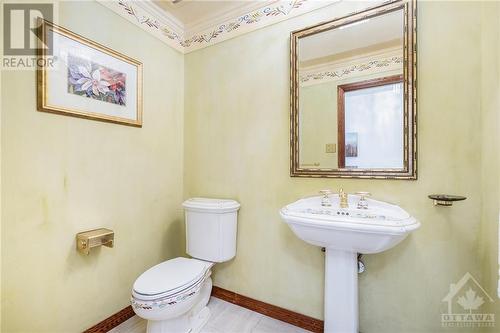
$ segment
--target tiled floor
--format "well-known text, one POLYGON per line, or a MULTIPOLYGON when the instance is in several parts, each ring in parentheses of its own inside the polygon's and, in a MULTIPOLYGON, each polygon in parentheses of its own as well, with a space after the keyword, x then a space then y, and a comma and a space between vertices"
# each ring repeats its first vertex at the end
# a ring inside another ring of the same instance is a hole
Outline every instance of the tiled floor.
MULTIPOLYGON (((212 297, 208 305, 211 311, 211 316, 208 322, 200 333, 308 333, 308 331, 249 310, 221 300, 212 297)), ((146 321, 136 316, 135 316, 108 332, 115 333, 146 333, 146 321)))

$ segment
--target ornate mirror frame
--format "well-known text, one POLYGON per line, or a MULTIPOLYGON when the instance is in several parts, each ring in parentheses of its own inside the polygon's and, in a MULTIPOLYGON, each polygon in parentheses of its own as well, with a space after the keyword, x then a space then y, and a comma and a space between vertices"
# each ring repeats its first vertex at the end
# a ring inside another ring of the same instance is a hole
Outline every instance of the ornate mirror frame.
POLYGON ((416 8, 416 0, 399 0, 390 2, 323 23, 296 31, 291 33, 291 91, 290 96, 291 100, 290 123, 290 177, 350 178, 395 179, 404 179, 413 180, 417 179, 417 86, 416 71, 417 67, 416 8), (403 52, 404 62, 403 68, 404 112, 404 154, 403 169, 351 169, 343 168, 337 169, 315 168, 301 168, 299 162, 299 104, 298 43, 301 38, 340 27, 397 10, 402 10, 404 18, 403 36, 404 46, 403 52))

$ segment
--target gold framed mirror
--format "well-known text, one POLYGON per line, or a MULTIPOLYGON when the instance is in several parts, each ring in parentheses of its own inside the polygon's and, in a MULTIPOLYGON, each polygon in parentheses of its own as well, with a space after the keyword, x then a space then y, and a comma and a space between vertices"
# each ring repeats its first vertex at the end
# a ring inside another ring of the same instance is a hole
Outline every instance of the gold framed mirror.
POLYGON ((291 33, 291 58, 290 173, 292 177, 370 178, 393 179, 417 179, 416 74, 416 0, 390 2, 291 33))

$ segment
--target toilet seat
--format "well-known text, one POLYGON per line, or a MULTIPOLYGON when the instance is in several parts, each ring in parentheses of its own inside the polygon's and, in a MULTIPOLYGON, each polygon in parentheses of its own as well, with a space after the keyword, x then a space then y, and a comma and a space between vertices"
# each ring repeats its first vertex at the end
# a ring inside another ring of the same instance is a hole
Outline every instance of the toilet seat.
POLYGON ((163 301, 167 298, 177 298, 198 290, 203 281, 210 275, 210 268, 214 265, 212 263, 194 259, 180 257, 166 261, 155 266, 146 271, 135 281, 132 292, 132 296, 137 300, 146 301, 163 301))

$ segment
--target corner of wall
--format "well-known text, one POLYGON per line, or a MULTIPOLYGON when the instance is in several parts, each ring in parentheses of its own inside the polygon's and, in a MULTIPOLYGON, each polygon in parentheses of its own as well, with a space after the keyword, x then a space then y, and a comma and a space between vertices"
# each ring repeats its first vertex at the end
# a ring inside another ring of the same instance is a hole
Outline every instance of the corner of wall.
POLYGON ((478 249, 483 276, 481 277, 486 289, 496 301, 488 304, 487 310, 500 316, 500 301, 497 296, 498 280, 498 269, 499 211, 500 197, 499 193, 500 185, 499 159, 500 153, 499 147, 500 141, 499 131, 500 127, 499 111, 500 107, 500 6, 498 2, 481 2, 482 9, 481 30, 481 108, 480 112, 481 126, 481 155, 480 168, 481 190, 481 234, 478 249))
MULTIPOLYGON (((3 99, 2 94, 2 70, 0 67, 0 300, 2 299, 2 266, 1 262, 2 254, 2 208, 2 190, 1 192, 2 184, 2 141, 3 143, 2 136, 2 103, 3 99)), ((0 26, 0 54, 4 55, 3 54, 3 30, 0 26)), ((0 331, 2 331, 2 303, 0 302, 0 331)), ((0 17, 3 17, 3 6, 0 6, 0 17)))
MULTIPOLYGON (((3 292, 2 283, 3 279, 2 278, 3 274, 2 265, 2 234, 3 224, 2 226, 3 218, 2 219, 3 213, 2 206, 3 208, 2 193, 1 189, 2 187, 3 174, 2 171, 2 142, 3 144, 2 135, 2 103, 3 99, 2 92, 2 70, 0 67, 0 300, 2 299, 3 292)), ((0 27, 0 55, 3 55, 3 23, 0 27)), ((2 323, 3 325, 2 316, 2 302, 0 301, 0 331, 2 331, 2 323)), ((3 17, 3 1, 0 1, 0 17, 3 17)))

